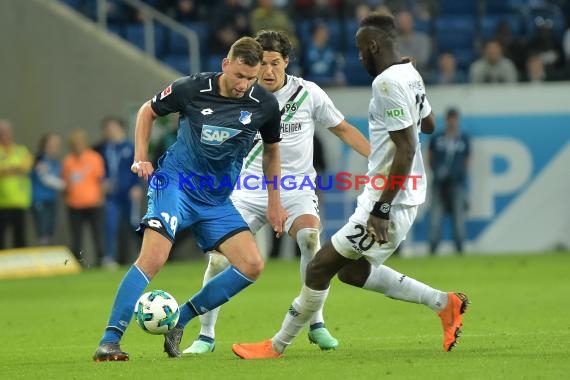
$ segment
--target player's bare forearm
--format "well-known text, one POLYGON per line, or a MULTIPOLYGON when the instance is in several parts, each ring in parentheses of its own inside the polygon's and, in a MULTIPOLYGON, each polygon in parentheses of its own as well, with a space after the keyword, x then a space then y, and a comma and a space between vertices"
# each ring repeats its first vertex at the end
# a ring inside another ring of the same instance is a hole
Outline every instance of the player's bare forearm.
POLYGON ((371 149, 368 141, 360 131, 356 128, 344 120, 340 124, 329 130, 333 133, 354 150, 363 156, 367 158, 370 154, 371 149))
POLYGON ((154 170, 152 163, 148 160, 148 149, 153 123, 157 116, 151 107, 150 101, 148 101, 142 105, 137 114, 135 133, 135 146, 134 161, 130 171, 147 180, 154 170))
POLYGON ((264 144, 264 148, 263 152, 262 161, 263 172, 266 180, 273 182, 267 184, 268 198, 268 205, 266 214, 268 222, 272 227, 278 238, 285 230, 285 223, 288 216, 280 201, 280 154, 278 142, 273 144, 264 144))
POLYGON ((398 182, 404 179, 409 175, 412 165, 416 149, 416 145, 413 133, 414 128, 409 127, 404 129, 390 133, 390 137, 396 146, 396 150, 389 174, 389 185, 382 193, 379 202, 391 204, 394 199, 400 190, 400 185, 396 184, 401 183, 402 187, 404 183, 398 182))
POLYGON ((134 161, 148 161, 148 149, 153 123, 157 116, 154 112, 151 107, 150 101, 146 101, 140 108, 137 114, 135 132, 135 146, 134 161))
POLYGON ((280 156, 279 143, 273 144, 264 144, 262 159, 262 165, 264 176, 268 182, 267 186, 268 196, 268 207, 276 204, 280 204, 279 182, 280 180, 280 156))
POLYGON ((431 134, 435 131, 436 127, 435 117, 433 113, 433 111, 431 114, 421 120, 421 132, 427 134, 431 134))

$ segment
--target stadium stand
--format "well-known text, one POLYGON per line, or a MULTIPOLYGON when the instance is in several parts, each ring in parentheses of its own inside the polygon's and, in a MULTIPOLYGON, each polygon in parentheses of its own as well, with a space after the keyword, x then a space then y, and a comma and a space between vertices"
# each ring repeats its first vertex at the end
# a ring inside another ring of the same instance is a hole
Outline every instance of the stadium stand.
MULTIPOLYGON (((434 46, 429 69, 435 69, 437 56, 442 53, 453 53, 460 68, 465 69, 480 56, 480 49, 484 42, 497 36, 497 31, 503 23, 507 23, 512 37, 521 42, 521 48, 525 49, 541 24, 552 28, 555 43, 559 43, 568 24, 570 3, 556 0, 539 0, 535 1, 515 0, 494 1, 490 0, 445 0, 431 1, 436 5, 430 8, 428 13, 418 11, 425 2, 418 0, 405 2, 414 16, 414 27, 416 31, 426 33, 432 37, 434 46)), ((366 85, 370 83, 370 78, 364 78, 357 59, 354 35, 359 23, 354 17, 354 4, 346 1, 342 12, 334 12, 321 19, 296 16, 294 4, 283 8, 295 22, 296 36, 302 44, 307 44, 311 37, 311 33, 316 22, 325 22, 329 29, 331 46, 344 56, 345 64, 344 71, 348 80, 348 85, 366 85)), ((141 19, 141 14, 124 4, 122 0, 106 0, 108 5, 107 24, 109 31, 129 41, 136 46, 144 50, 144 26, 141 19)), ((189 73, 189 64, 183 60, 188 58, 188 42, 182 35, 160 27, 155 27, 155 56, 171 67, 183 73, 189 73)), ((211 57, 208 47, 213 32, 206 21, 184 21, 182 15, 176 15, 176 1, 168 2, 161 2, 157 0, 143 0, 144 3, 166 12, 169 16, 181 21, 183 25, 197 33, 200 40, 201 62, 204 70, 218 70, 218 56, 211 57), (166 3, 170 4, 168 9, 164 7, 166 3)), ((59 0, 93 20, 96 20, 97 0, 59 0)), ((215 7, 220 5, 220 1, 215 0, 210 3, 196 2, 198 9, 195 13, 203 16, 215 11, 215 7)), ((302 49, 295 54, 302 66, 302 49)), ((254 2, 242 2, 252 10, 254 2)), ((568 71, 563 79, 568 79, 570 75, 568 71)), ((337 2, 330 1, 331 5, 338 6, 337 2)), ((528 54, 525 50, 522 55, 526 58, 528 54)), ((383 5, 391 2, 378 2, 383 5)))

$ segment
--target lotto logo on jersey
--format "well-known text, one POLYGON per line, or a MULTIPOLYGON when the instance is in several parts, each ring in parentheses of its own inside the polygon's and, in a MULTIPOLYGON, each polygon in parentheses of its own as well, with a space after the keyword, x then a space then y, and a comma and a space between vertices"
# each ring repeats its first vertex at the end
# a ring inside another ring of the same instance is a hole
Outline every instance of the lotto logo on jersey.
POLYGON ((389 118, 399 118, 403 116, 404 116, 404 109, 402 108, 393 108, 395 109, 390 109, 386 110, 386 116, 389 118))
POLYGON ((160 100, 164 99, 166 97, 171 94, 172 90, 172 85, 170 85, 162 91, 160 98, 160 100))
POLYGON ((201 138, 201 142, 208 145, 220 145, 229 139, 237 135, 243 131, 224 127, 213 126, 204 124, 202 128, 201 138))

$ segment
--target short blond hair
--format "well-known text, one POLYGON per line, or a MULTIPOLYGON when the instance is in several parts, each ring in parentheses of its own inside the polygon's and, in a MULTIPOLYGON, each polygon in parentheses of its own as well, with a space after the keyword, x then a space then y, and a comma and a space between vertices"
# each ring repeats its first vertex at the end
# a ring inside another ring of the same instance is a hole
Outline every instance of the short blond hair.
POLYGON ((238 59, 245 64, 249 66, 253 67, 257 65, 262 62, 263 58, 263 50, 261 46, 254 38, 250 37, 242 37, 233 43, 228 53, 228 59, 232 62, 238 59))

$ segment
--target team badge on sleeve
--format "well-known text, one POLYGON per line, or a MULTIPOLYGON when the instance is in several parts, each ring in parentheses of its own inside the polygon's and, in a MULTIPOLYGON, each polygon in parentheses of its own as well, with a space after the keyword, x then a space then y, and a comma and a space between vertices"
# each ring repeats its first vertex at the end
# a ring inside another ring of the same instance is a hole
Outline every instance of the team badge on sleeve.
POLYGON ((160 100, 164 99, 166 97, 171 94, 172 90, 172 85, 170 85, 162 91, 160 98, 160 100))
POLYGON ((239 122, 240 122, 244 125, 251 123, 251 119, 252 113, 251 113, 247 111, 240 111, 240 113, 239 122))

